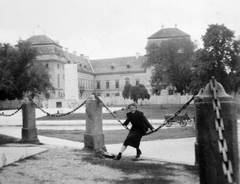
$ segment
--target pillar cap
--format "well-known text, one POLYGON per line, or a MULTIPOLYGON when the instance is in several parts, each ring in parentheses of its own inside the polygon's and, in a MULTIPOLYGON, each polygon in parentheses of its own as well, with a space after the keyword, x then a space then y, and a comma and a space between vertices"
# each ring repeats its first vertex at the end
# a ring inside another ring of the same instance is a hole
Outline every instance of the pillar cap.
MULTIPOLYGON (((214 96, 213 92, 211 88, 211 82, 207 84, 204 89, 202 88, 199 92, 197 96, 202 97, 212 97, 214 96)), ((216 82, 216 93, 217 97, 231 97, 231 96, 227 94, 223 86, 218 82, 216 82)))

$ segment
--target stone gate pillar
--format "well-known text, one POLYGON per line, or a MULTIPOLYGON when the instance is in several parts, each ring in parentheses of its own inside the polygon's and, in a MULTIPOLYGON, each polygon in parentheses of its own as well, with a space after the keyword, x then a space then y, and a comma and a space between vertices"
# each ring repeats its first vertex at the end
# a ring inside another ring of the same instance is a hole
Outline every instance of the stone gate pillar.
POLYGON ((86 131, 84 135, 84 148, 90 149, 94 149, 101 150, 99 149, 106 151, 106 147, 105 146, 103 130, 102 119, 102 104, 96 99, 94 95, 90 95, 92 96, 87 100, 86 105, 86 131))
POLYGON ((196 120, 197 142, 197 159, 199 171, 200 181, 201 184, 218 184, 235 183, 239 183, 239 157, 238 148, 237 127, 236 104, 232 97, 226 94, 225 90, 220 83, 211 82, 205 87, 204 92, 196 96, 195 100, 196 120), (218 100, 214 101, 214 96, 218 96, 218 100), (211 89, 215 87, 215 92, 211 89))
POLYGON ((22 141, 24 142, 39 143, 37 132, 36 123, 35 111, 35 107, 34 103, 27 98, 24 98, 23 104, 22 107, 22 116, 23 120, 22 137, 22 141))

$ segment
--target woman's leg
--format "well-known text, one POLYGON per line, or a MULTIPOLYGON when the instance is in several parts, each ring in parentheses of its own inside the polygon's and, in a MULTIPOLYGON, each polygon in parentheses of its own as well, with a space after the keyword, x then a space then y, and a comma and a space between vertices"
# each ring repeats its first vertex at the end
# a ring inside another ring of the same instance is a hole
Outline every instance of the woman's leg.
POLYGON ((120 151, 120 153, 122 153, 126 150, 127 146, 123 145, 122 146, 122 147, 120 151))
POLYGON ((135 158, 139 158, 142 153, 140 149, 138 148, 136 148, 136 151, 137 153, 135 158))
POLYGON ((118 154, 114 159, 116 160, 120 160, 123 152, 126 150, 127 146, 123 145, 121 148, 120 152, 118 154))

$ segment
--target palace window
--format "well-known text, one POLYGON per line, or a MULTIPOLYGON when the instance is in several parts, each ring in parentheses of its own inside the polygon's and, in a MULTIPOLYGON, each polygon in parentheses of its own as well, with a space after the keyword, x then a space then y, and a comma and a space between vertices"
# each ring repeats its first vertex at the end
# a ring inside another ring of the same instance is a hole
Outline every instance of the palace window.
POLYGON ((108 81, 106 81, 106 89, 109 89, 110 87, 110 82, 108 81))
POLYGON ((57 77, 58 87, 60 87, 60 75, 59 73, 57 77))
POLYGON ((100 81, 96 81, 96 88, 99 89, 100 89, 100 81))
POLYGON ((118 88, 119 88, 119 80, 116 80, 115 83, 115 87, 118 88))
POLYGON ((138 79, 136 79, 135 84, 138 85, 140 84, 140 80, 138 79))
POLYGON ((131 79, 127 78, 125 80, 125 85, 130 84, 130 80, 131 79))

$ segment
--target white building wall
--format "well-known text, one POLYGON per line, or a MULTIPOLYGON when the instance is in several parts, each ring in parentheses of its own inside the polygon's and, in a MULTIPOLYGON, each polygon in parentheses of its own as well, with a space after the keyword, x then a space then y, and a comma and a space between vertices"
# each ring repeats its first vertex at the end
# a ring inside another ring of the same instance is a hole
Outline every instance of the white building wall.
POLYGON ((79 99, 78 88, 78 77, 77 64, 66 64, 65 67, 65 99, 72 99, 77 100, 79 99))

